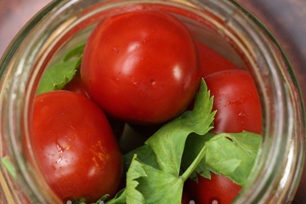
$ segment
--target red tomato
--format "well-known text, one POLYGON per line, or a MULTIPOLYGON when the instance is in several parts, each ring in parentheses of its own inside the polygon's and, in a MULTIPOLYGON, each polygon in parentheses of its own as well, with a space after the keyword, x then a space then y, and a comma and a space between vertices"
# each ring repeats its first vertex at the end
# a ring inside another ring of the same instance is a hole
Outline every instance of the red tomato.
POLYGON ((200 61, 201 72, 201 76, 205 77, 213 73, 225 70, 234 69, 238 69, 238 67, 219 53, 201 42, 196 43, 200 61))
POLYGON ((235 198, 238 194, 240 192, 241 188, 240 186, 234 183, 229 179, 226 177, 221 175, 211 174, 211 179, 209 179, 199 176, 197 182, 192 180, 187 181, 188 188, 193 197, 194 200, 196 204, 230 204, 235 198))
POLYGON ((47 182, 54 191, 62 200, 73 199, 81 197, 87 198, 91 203, 105 194, 113 195, 117 190, 120 181, 122 170, 122 156, 109 124, 104 114, 97 105, 82 95, 67 91, 55 91, 39 95, 35 98, 33 116, 33 131, 31 136, 32 148, 37 162, 47 182))
POLYGON ((89 92, 93 99, 97 101, 105 111, 116 117, 129 121, 143 124, 150 123, 159 123, 168 120, 182 112, 192 100, 197 90, 199 83, 199 72, 196 49, 192 38, 186 26, 172 16, 164 13, 149 11, 135 11, 137 12, 126 13, 109 18, 100 23, 92 33, 85 48, 81 68, 81 77, 89 92))
MULTIPOLYGON (((74 92, 80 94, 82 94, 88 98, 91 99, 91 98, 88 92, 81 79, 80 74, 81 73, 77 72, 73 79, 64 87, 64 90, 66 90, 74 92)), ((113 118, 109 116, 108 115, 108 120, 114 133, 114 134, 116 137, 120 137, 122 133, 124 126, 124 122, 113 118)))
POLYGON ((182 204, 189 204, 191 200, 190 201, 190 196, 188 195, 186 191, 184 191, 182 197, 182 204))
POLYGON ((214 97, 214 109, 217 110, 216 116, 214 122, 214 132, 218 133, 223 132, 240 132, 244 130, 256 133, 261 133, 262 129, 262 117, 260 101, 256 87, 251 75, 248 71, 242 70, 230 70, 218 72, 207 76, 205 80, 209 89, 214 97))
POLYGON ((87 90, 84 85, 81 79, 80 74, 81 73, 77 72, 73 79, 63 88, 66 90, 67 90, 77 93, 82 94, 89 98, 90 98, 90 97, 87 90))

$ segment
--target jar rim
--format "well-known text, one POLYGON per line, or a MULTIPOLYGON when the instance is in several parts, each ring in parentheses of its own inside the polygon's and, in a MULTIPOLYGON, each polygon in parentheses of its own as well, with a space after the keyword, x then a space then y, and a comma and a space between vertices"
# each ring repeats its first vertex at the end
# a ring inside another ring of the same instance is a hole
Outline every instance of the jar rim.
MULTIPOLYGON (((229 40, 235 41, 237 48, 248 53, 247 58, 257 70, 251 70, 263 99, 263 106, 265 121, 265 138, 261 155, 257 162, 258 166, 254 170, 253 184, 247 189, 243 190, 242 195, 237 198, 236 203, 243 203, 260 199, 271 200, 266 194, 272 190, 270 185, 282 185, 279 191, 278 199, 289 200, 294 196, 301 171, 297 170, 302 166, 303 160, 304 144, 302 136, 304 124, 304 110, 301 94, 290 64, 283 51, 271 33, 251 14, 235 1, 220 0, 200 2, 201 1, 183 2, 178 0, 164 1, 159 0, 151 1, 141 1, 141 4, 150 3, 157 3, 182 7, 193 12, 211 12, 225 23, 227 28, 222 30, 223 35, 230 35, 229 40), (282 179, 292 184, 290 189, 282 184, 282 179), (281 176, 279 168, 291 169, 291 173, 284 170, 281 176), (256 63, 253 58, 260 59, 261 64, 256 63), (271 99, 271 90, 274 95, 271 99), (268 83, 270 89, 266 88, 268 83), (279 193, 285 189, 284 193, 279 193), (277 175, 277 179, 273 178, 277 175)), ((76 0, 68 1, 55 1, 50 4, 31 20, 19 34, 4 55, 0 62, 0 67, 2 78, 0 88, 2 98, 0 102, 8 106, 0 108, 1 112, 6 112, 0 117, 3 122, 5 116, 13 115, 7 123, 2 122, 14 136, 19 135, 21 130, 28 131, 25 124, 15 123, 16 119, 25 122, 29 114, 30 100, 33 96, 34 92, 27 92, 25 87, 33 86, 38 83, 38 78, 29 80, 31 73, 34 77, 41 75, 43 70, 33 70, 33 66, 38 54, 43 58, 47 59, 50 55, 46 54, 41 55, 41 48, 45 47, 44 43, 52 37, 46 35, 45 29, 57 27, 56 33, 60 31, 60 24, 50 25, 60 15, 65 14, 66 16, 62 18, 62 22, 66 21, 69 16, 71 21, 62 28, 65 29, 78 24, 82 19, 76 20, 75 16, 70 16, 73 11, 70 7, 75 7, 80 4, 91 4, 76 0)), ((26 173, 26 165, 21 159, 22 151, 20 148, 14 150, 13 154, 17 160, 17 164, 20 169, 26 183, 31 183, 32 173, 26 173)), ((40 191, 35 186, 35 182, 28 187, 34 191, 38 190, 38 200, 44 200, 40 191)), ((122 6, 122 4, 131 4, 140 2, 133 0, 124 2, 114 1, 115 6, 122 6)), ((84 18, 100 12, 92 9, 84 18)), ((18 137, 10 141, 18 147, 18 137)), ((113 7, 106 7, 100 10, 109 9, 113 7)), ((50 199, 56 199, 53 194, 50 199)), ((50 46, 47 50, 53 50, 50 46)))

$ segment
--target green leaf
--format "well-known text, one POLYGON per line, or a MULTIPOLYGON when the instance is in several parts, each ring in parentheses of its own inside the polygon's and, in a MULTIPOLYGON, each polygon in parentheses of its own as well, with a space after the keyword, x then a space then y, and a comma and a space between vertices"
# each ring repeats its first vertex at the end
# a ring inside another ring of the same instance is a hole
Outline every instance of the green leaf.
POLYGON ((126 204, 126 192, 124 188, 123 190, 118 192, 114 198, 106 202, 108 204, 126 204))
POLYGON ((211 140, 207 141, 205 145, 206 151, 204 162, 208 169, 218 174, 224 175, 231 179, 238 184, 242 185, 242 186, 246 184, 248 178, 258 154, 261 147, 262 139, 261 135, 245 131, 240 133, 222 133, 214 136, 211 140))
MULTIPOLYGON (((210 171, 218 174, 222 174, 239 184, 244 185, 247 180, 261 146, 262 139, 260 135, 247 132, 226 134, 228 133, 214 134, 209 132, 211 129, 215 112, 212 111, 212 99, 203 80, 199 93, 196 98, 196 102, 193 110, 185 112, 180 116, 166 124, 161 128, 146 141, 144 145, 130 152, 124 156, 125 164, 127 171, 127 185, 118 203, 125 201, 130 204, 155 203, 181 203, 182 194, 184 182, 190 177, 200 174, 210 179, 210 171)), ((115 199, 106 203, 117 203, 115 199)))
POLYGON ((59 90, 63 88, 66 84, 72 80, 77 70, 78 64, 78 59, 74 59, 69 61, 57 63, 47 68, 42 77, 38 87, 37 94, 39 94, 50 91, 55 90, 59 90))
POLYGON ((150 146, 154 152, 161 170, 175 176, 179 176, 180 170, 182 157, 184 150, 185 142, 190 133, 195 133, 201 135, 205 134, 212 129, 212 123, 216 112, 212 112, 213 98, 210 97, 210 93, 207 89, 206 85, 204 81, 202 81, 200 90, 196 97, 194 108, 192 111, 188 111, 184 113, 179 117, 173 120, 165 125, 161 128, 151 137, 145 143, 150 146))
POLYGON ((183 186, 184 181, 181 179, 170 174, 168 174, 160 170, 154 168, 149 165, 144 164, 135 157, 132 161, 131 166, 127 174, 128 178, 127 189, 127 197, 126 201, 130 204, 141 204, 143 203, 150 204, 161 203, 159 204, 177 203, 181 203, 181 196, 177 196, 182 194, 183 186))
MULTIPOLYGON (((192 161, 194 161, 200 152, 204 147, 206 142, 210 140, 215 134, 211 133, 207 133, 207 134, 203 136, 203 135, 192 134, 192 135, 188 137, 186 143, 182 160, 182 168, 181 166, 182 171, 184 171, 190 166, 192 161)), ((210 170, 206 164, 205 162, 200 162, 193 173, 189 177, 197 181, 197 174, 199 174, 206 178, 210 178, 211 177, 210 170)))
POLYGON ((132 151, 124 155, 124 170, 127 171, 129 167, 134 156, 137 155, 138 159, 142 161, 142 162, 151 166, 155 168, 159 168, 158 161, 157 163, 156 157, 154 153, 151 148, 147 145, 142 145, 144 146, 139 147, 132 151))
POLYGON ((50 91, 57 90, 64 88, 64 86, 72 80, 76 73, 81 63, 83 48, 84 50, 84 44, 83 44, 74 48, 67 53, 66 53, 64 57, 56 63, 51 65, 52 66, 47 67, 39 83, 37 91, 37 94, 39 94, 50 91))
MULTIPOLYGON (((202 81, 201 87, 196 99, 194 110, 185 112, 182 115, 166 124, 161 128, 146 141, 144 146, 142 146, 131 152, 124 157, 126 165, 124 166, 129 166, 127 173, 127 186, 125 190, 127 203, 131 204, 152 203, 181 203, 182 194, 184 181, 188 178, 189 175, 184 173, 184 177, 180 175, 181 161, 184 150, 185 143, 187 138, 191 133, 204 134, 208 132, 212 127, 211 125, 213 121, 215 113, 212 110, 213 99, 212 99, 204 81, 202 81)), ((199 163, 202 157, 197 157, 194 163, 199 163)), ((197 165, 192 165, 192 168, 188 170, 192 172, 197 165)))

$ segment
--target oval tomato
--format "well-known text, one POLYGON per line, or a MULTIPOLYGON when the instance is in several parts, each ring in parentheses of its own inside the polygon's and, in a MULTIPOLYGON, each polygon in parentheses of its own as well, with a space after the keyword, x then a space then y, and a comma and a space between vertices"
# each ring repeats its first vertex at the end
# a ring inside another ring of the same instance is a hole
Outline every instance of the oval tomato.
POLYGON ((114 195, 117 190, 120 181, 122 170, 122 157, 117 143, 107 120, 104 114, 97 105, 82 95, 67 91, 54 91, 39 95, 35 98, 34 104, 32 130, 31 139, 32 149, 39 167, 44 175, 47 182, 53 190, 62 200, 73 199, 83 197, 92 202, 106 194, 114 195))
POLYGON ((189 180, 187 183, 188 187, 188 189, 193 197, 195 203, 200 204, 230 204, 235 199, 239 192, 240 192, 241 188, 240 186, 232 182, 231 180, 224 176, 211 173, 211 179, 208 179, 200 176, 198 177, 198 181, 189 180))
POLYGON ((179 114, 186 108, 193 98, 200 82, 196 48, 192 38, 187 27, 174 17, 170 15, 159 12, 149 11, 136 11, 111 17, 101 22, 94 30, 89 38, 85 48, 81 68, 81 76, 92 98, 98 102, 104 110, 114 116, 128 121, 145 124, 148 123, 158 123, 166 121, 179 114))
POLYGON ((223 132, 233 133, 234 132, 242 132, 243 130, 252 132, 257 133, 261 133, 262 129, 262 118, 261 107, 258 93, 254 82, 249 72, 245 70, 235 70, 228 70, 214 73, 204 78, 210 91, 212 96, 214 96, 214 109, 217 110, 216 116, 214 122, 214 132, 218 133, 223 132))

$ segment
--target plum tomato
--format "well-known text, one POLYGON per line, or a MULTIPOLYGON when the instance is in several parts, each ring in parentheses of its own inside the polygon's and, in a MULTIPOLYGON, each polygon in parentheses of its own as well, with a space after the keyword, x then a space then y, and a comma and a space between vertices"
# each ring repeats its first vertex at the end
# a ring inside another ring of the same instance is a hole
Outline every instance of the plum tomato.
POLYGON ((208 76, 210 74, 221 71, 225 70, 236 69, 240 69, 235 64, 213 49, 203 43, 199 41, 196 42, 199 57, 199 61, 201 72, 201 76, 204 77, 208 76))
POLYGON ((212 173, 211 175, 211 179, 208 179, 201 176, 199 176, 197 181, 192 180, 188 180, 187 184, 186 184, 190 193, 196 204, 230 204, 236 198, 239 193, 241 189, 241 186, 233 182, 225 176, 219 175, 212 173))
POLYGON ((122 172, 122 156, 117 142, 105 115, 96 104, 84 96, 70 91, 60 90, 45 93, 37 96, 34 100, 31 142, 33 152, 38 165, 47 182, 53 191, 64 201, 69 199, 86 198, 89 202, 93 202, 105 194, 114 195, 119 185, 122 172))
POLYGON ((204 78, 210 91, 212 96, 214 96, 214 103, 213 108, 217 111, 214 123, 214 133, 226 132, 230 133, 248 131, 260 134, 262 130, 262 117, 261 106, 258 93, 253 79, 251 75, 248 71, 236 69, 237 70, 227 70, 218 72, 211 74, 204 78))
POLYGON ((134 11, 113 16, 104 20, 99 24, 95 28, 88 40, 84 52, 81 67, 81 77, 91 96, 105 111, 114 116, 130 122, 145 124, 161 123, 170 119, 182 112, 189 104, 192 100, 198 88, 200 80, 197 53, 195 44, 188 28, 180 21, 172 15, 156 11, 134 11))

